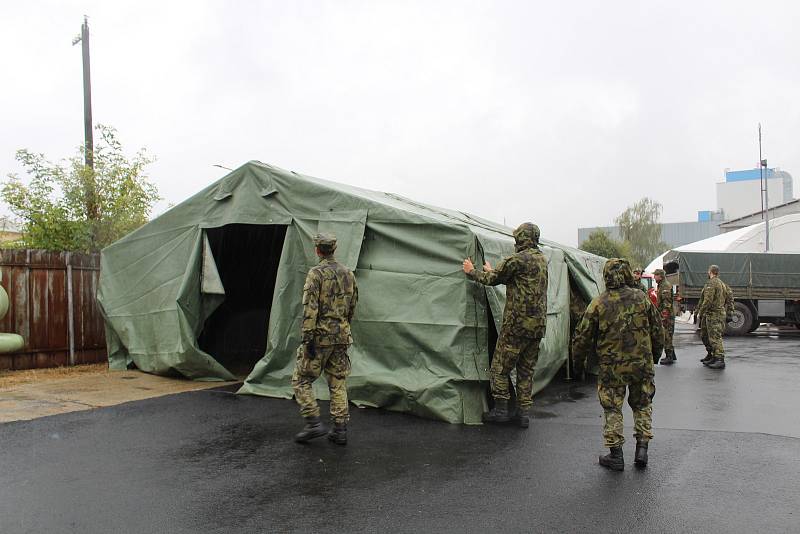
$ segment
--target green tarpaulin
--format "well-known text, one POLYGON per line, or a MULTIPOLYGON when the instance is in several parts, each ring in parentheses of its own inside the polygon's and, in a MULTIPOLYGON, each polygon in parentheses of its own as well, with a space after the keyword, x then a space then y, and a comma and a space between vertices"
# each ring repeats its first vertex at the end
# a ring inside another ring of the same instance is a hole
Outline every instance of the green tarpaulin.
MULTIPOLYGON (((668 273, 679 272, 682 283, 690 287, 702 287, 708 280, 707 269, 715 263, 720 269, 720 278, 733 288, 772 289, 784 288, 788 291, 800 289, 800 254, 794 253, 724 252, 701 252, 672 250, 664 256, 664 265, 668 273)), ((738 296, 745 296, 741 292, 738 296)))
MULTIPOLYGON (((301 175, 258 162, 249 162, 103 251, 98 300, 106 322, 110 367, 119 370, 133 365, 148 373, 180 375, 195 380, 227 380, 246 375, 241 393, 291 398, 290 378, 300 337, 302 286, 308 269, 316 263, 311 237, 319 231, 333 231, 338 237, 337 258, 355 271, 360 295, 353 327, 352 374, 348 381, 349 398, 357 405, 379 407, 457 423, 477 423, 486 407, 487 375, 494 336, 501 322, 505 287, 485 287, 466 279, 461 270, 461 259, 472 256, 477 265, 496 262, 514 251, 511 229, 465 213, 428 206, 394 194, 369 191, 301 175)), ((549 265, 548 326, 534 380, 537 392, 549 382, 567 358, 569 339, 569 284, 588 301, 602 289, 602 258, 545 240, 543 248, 549 265)), ((328 396, 322 379, 316 384, 320 399, 328 396)), ((534 202, 530 219, 536 221, 534 202)))

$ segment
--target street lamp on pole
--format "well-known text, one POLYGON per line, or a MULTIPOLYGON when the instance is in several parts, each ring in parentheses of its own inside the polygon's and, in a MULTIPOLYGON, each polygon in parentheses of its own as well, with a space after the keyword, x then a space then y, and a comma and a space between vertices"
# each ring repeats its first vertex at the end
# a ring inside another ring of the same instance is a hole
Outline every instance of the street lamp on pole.
POLYGON ((769 242, 769 213, 768 190, 768 183, 769 175, 767 171, 765 178, 765 170, 767 170, 767 159, 762 158, 762 140, 761 125, 759 122, 758 127, 759 151, 759 167, 762 186, 762 192, 765 226, 765 252, 769 252, 770 243, 769 242))

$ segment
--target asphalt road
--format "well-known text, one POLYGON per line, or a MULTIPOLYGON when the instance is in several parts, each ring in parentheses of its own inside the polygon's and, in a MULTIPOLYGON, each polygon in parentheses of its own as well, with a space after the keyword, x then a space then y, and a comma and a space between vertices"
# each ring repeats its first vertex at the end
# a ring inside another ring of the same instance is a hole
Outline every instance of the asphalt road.
POLYGON ((678 365, 657 369, 654 422, 656 436, 650 447, 650 466, 643 472, 632 468, 633 439, 625 445, 627 465, 623 473, 608 472, 597 465, 597 455, 602 452, 601 411, 591 384, 556 384, 537 399, 536 418, 529 429, 455 426, 371 409, 353 410, 349 446, 339 447, 322 440, 301 447, 290 440, 301 424, 293 402, 244 396, 218 390, 191 392, 104 408, 0 425, 0 532, 160 533, 177 532, 677 532, 800 532, 800 334, 768 332, 745 338, 727 339, 729 367, 721 373, 703 368, 697 361, 704 354, 698 338, 685 327, 676 336, 678 365))

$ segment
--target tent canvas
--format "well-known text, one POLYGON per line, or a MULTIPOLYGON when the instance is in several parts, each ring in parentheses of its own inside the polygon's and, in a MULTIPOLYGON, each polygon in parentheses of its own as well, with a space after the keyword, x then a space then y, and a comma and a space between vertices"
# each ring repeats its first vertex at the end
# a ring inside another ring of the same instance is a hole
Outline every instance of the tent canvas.
MULTIPOLYGON (((466 279, 459 267, 464 256, 494 264, 513 251, 512 229, 462 212, 428 206, 394 194, 366 190, 305 176, 258 162, 249 162, 139 229, 103 250, 98 299, 105 321, 111 369, 123 369, 133 365, 146 372, 204 380, 229 380, 246 374, 240 393, 291 398, 290 378, 300 337, 302 286, 308 269, 316 263, 311 237, 319 231, 333 231, 338 237, 337 259, 355 271, 361 297, 353 324, 352 374, 348 382, 349 399, 357 405, 380 407, 458 423, 478 423, 486 406, 487 372, 505 301, 505 286, 486 287, 466 279)), ((568 355, 570 284, 587 302, 602 290, 602 258, 544 240, 542 248, 549 265, 548 324, 535 377, 536 392, 545 386, 564 363, 568 355)), ((317 394, 326 399, 325 381, 317 381, 317 394)))

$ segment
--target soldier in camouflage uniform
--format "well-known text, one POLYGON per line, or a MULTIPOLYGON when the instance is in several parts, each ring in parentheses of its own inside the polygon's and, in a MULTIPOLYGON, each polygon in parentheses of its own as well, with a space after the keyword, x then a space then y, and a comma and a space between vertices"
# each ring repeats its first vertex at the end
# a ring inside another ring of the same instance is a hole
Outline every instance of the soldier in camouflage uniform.
POLYGON ((335 443, 343 445, 347 443, 346 426, 349 419, 346 378, 350 373, 351 366, 347 351, 353 340, 351 333, 351 324, 358 297, 358 291, 353 273, 335 260, 333 254, 336 247, 336 237, 331 234, 319 234, 314 237, 315 250, 321 262, 308 272, 303 291, 302 345, 298 348, 296 363, 292 378, 292 384, 301 413, 306 421, 306 426, 294 439, 301 443, 328 434, 329 439, 335 443), (330 393, 330 413, 334 426, 329 433, 320 420, 320 411, 311 385, 323 372, 326 376, 330 393))
POLYGON ((712 369, 724 369, 725 365, 722 338, 726 323, 726 302, 730 301, 732 306, 732 294, 725 284, 718 278, 719 272, 719 266, 711 265, 708 272, 709 280, 703 288, 697 311, 701 325, 701 334, 704 338, 704 343, 710 355, 702 362, 712 369))
POLYGON ((642 268, 637 267, 633 269, 633 282, 631 285, 631 287, 638 289, 647 294, 647 289, 641 281, 642 268))
POLYGON ((664 345, 665 357, 658 362, 662 365, 671 365, 677 360, 673 345, 673 338, 675 323, 674 309, 673 302, 674 297, 671 284, 666 279, 666 272, 662 269, 656 269, 654 272, 654 277, 657 284, 657 300, 656 307, 662 318, 662 325, 664 329, 664 345))
POLYGON ((513 233, 516 242, 515 253, 501 261, 494 270, 486 261, 483 272, 478 272, 469 258, 463 261, 463 270, 469 278, 485 285, 506 284, 506 301, 502 323, 490 370, 490 380, 494 406, 490 412, 484 414, 483 421, 489 423, 506 423, 513 419, 522 428, 528 428, 530 410, 532 403, 533 373, 538 359, 540 343, 546 330, 548 273, 547 260, 539 248, 540 229, 532 223, 523 223, 513 233), (517 382, 516 395, 518 407, 509 414, 510 386, 510 373, 516 368, 517 382))
MULTIPOLYGON (((713 347, 711 346, 705 321, 699 313, 699 309, 702 307, 703 299, 703 294, 701 291, 701 295, 698 301, 696 314, 701 334, 701 339, 707 351, 706 356, 699 361, 705 365, 710 364, 713 360, 713 347)), ((733 292, 725 282, 720 279, 725 291, 725 324, 731 322, 734 309, 734 304, 733 292)))
POLYGON ((622 408, 627 388, 628 402, 634 413, 634 434, 636 441, 635 464, 639 467, 646 467, 648 445, 652 436, 652 399, 655 393, 654 372, 654 355, 660 355, 663 348, 663 330, 660 316, 646 295, 630 287, 630 282, 633 278, 627 260, 609 259, 603 268, 606 290, 590 303, 576 332, 573 342, 574 365, 577 373, 584 368, 587 358, 594 357, 599 361, 598 394, 604 413, 604 445, 610 449, 610 453, 598 459, 602 466, 618 471, 625 470, 622 446, 624 442, 622 408))

